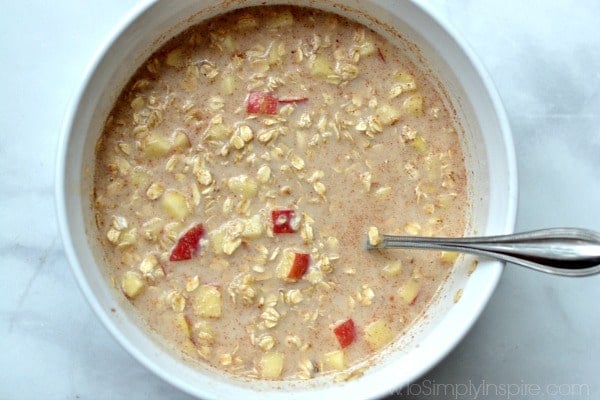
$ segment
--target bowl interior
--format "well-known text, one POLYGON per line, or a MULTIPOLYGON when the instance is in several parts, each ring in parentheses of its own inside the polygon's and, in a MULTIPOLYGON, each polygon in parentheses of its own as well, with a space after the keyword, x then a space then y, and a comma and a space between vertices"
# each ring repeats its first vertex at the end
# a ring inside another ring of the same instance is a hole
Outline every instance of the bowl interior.
MULTIPOLYGON (((140 361, 157 374, 186 392, 205 398, 252 396, 276 398, 304 396, 310 393, 321 396, 333 395, 351 398, 363 398, 383 395, 418 378, 445 356, 466 333, 482 310, 497 284, 502 268, 499 262, 482 261, 471 277, 467 273, 473 258, 462 257, 423 320, 416 324, 406 336, 380 356, 378 362, 359 379, 334 385, 329 377, 298 383, 242 381, 205 369, 192 368, 157 343, 156 339, 146 333, 141 324, 128 310, 128 305, 119 301, 97 262, 99 253, 93 239, 96 234, 91 206, 95 146, 105 121, 121 89, 140 64, 165 41, 200 20, 241 6, 258 5, 264 1, 208 1, 182 0, 177 2, 159 1, 136 10, 108 40, 89 69, 87 78, 67 117, 60 150, 57 183, 58 213, 66 251, 82 289, 96 312, 118 341, 140 361), (461 300, 454 305, 454 295, 458 289, 464 290, 461 300)), ((440 23, 418 5, 408 2, 382 1, 324 1, 296 0, 271 2, 317 7, 349 17, 374 29, 399 46, 411 50, 441 83, 463 127, 462 144, 468 171, 470 199, 470 219, 467 234, 499 234, 513 231, 516 202, 516 174, 512 142, 504 113, 491 85, 474 58, 440 23)))

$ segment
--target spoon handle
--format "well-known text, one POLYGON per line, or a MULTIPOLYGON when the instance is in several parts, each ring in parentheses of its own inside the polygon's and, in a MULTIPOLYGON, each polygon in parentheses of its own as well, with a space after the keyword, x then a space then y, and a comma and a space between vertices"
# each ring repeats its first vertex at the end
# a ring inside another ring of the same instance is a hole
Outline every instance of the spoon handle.
POLYGON ((502 260, 530 268, 539 271, 557 275, 572 276, 585 276, 600 273, 600 234, 593 231, 576 228, 552 228, 508 235, 481 237, 447 238, 382 235, 382 242, 375 247, 367 242, 367 249, 413 248, 418 249, 430 249, 451 251, 481 255, 502 260))

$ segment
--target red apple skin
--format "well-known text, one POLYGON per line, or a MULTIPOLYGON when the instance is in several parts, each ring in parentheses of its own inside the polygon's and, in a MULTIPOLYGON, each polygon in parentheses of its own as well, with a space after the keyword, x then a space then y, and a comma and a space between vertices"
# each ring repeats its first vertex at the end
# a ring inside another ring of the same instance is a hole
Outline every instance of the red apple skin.
POLYGON ((288 274, 288 278, 297 280, 302 278, 308 269, 310 261, 310 255, 305 253, 295 253, 294 261, 289 273, 288 274))
POLYGON ((247 105, 246 109, 248 114, 261 114, 272 115, 277 114, 278 100, 272 93, 266 92, 255 91, 250 94, 247 101, 247 105))
POLYGON ((352 319, 349 319, 337 326, 333 331, 337 338, 342 349, 348 346, 353 343, 356 337, 356 331, 354 323, 352 319))
POLYGON ((182 261, 191 259, 199 250, 199 242, 204 234, 203 224, 197 224, 181 236, 171 252, 169 260, 172 261, 182 261))
POLYGON ((272 218, 273 228, 273 232, 276 234, 291 233, 295 232, 291 225, 291 221, 295 214, 294 210, 283 209, 285 210, 272 210, 271 214, 272 218), (279 222, 281 218, 284 222, 279 222))

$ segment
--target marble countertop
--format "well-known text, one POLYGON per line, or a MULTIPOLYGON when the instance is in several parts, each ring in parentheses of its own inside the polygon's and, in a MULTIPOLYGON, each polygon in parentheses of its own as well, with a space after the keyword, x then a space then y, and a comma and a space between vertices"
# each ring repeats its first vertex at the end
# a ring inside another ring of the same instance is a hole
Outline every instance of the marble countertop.
MULTIPOLYGON (((146 370, 117 344, 92 312, 75 282, 61 245, 53 204, 55 156, 61 122, 68 103, 82 77, 84 68, 103 39, 136 4, 135 0, 46 1, 6 1, 0 16, 0 88, 0 266, 0 399, 185 399, 190 398, 146 370)), ((474 49, 493 78, 506 107, 514 135, 519 173, 518 230, 555 226, 576 226, 600 230, 600 3, 595 0, 567 1, 471 0, 432 0, 424 2, 440 17, 447 20, 474 49)), ((466 387, 486 384, 491 398, 522 398, 528 384, 541 387, 535 398, 600 398, 600 276, 581 279, 549 277, 509 265, 485 312, 467 336, 451 354, 400 398, 446 397, 433 392, 433 384, 452 384, 457 398, 474 398, 477 393, 466 387)))

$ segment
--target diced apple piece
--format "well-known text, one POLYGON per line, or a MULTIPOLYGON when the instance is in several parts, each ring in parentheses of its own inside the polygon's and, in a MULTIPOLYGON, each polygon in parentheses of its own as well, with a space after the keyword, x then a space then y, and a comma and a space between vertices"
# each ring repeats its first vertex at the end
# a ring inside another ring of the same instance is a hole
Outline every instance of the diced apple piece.
POLYGON ((246 175, 238 175, 240 176, 231 177, 228 181, 228 186, 231 191, 235 194, 244 198, 249 199, 256 196, 258 189, 258 185, 254 179, 246 175))
POLYGON ((391 329, 387 325, 384 320, 380 319, 371 323, 365 327, 364 336, 367 343, 372 350, 377 350, 381 348, 387 344, 392 340, 393 336, 391 329))
POLYGON ((294 24, 294 18, 292 14, 289 10, 285 10, 287 11, 279 12, 269 19, 266 24, 268 29, 278 29, 284 27, 288 27, 294 24))
POLYGON ((131 165, 127 160, 122 157, 117 156, 113 161, 120 175, 124 176, 128 175, 131 170, 131 165))
POLYGON ((272 93, 268 92, 255 91, 250 93, 248 97, 246 106, 246 110, 248 114, 261 114, 272 115, 277 114, 278 104, 278 99, 272 93))
POLYGON ((358 47, 358 51, 361 57, 367 57, 375 53, 377 50, 376 46, 371 42, 366 41, 358 47))
POLYGON ((276 273, 279 278, 288 281, 296 281, 302 278, 308 269, 310 258, 309 254, 300 253, 287 249, 285 249, 282 255, 279 263, 276 268, 276 273))
POLYGON ((401 114, 400 110, 387 104, 381 104, 378 108, 376 113, 376 117, 382 125, 392 125, 397 122, 400 118, 401 114))
POLYGON ((344 348, 348 346, 353 343, 356 337, 356 331, 353 319, 349 319, 334 328, 333 331, 341 347, 344 348))
POLYGON ((386 276, 391 277, 397 276, 401 274, 402 272, 402 263, 399 259, 388 264, 383 268, 383 272, 386 276))
POLYGON ((346 366, 345 354, 343 350, 336 350, 324 354, 323 360, 326 370, 344 370, 346 366))
POLYGON ((263 235, 265 228, 260 216, 258 214, 249 218, 244 221, 244 228, 241 235, 245 238, 254 239, 259 238, 263 235))
POLYGON ((441 262, 449 264, 454 264, 458 256, 457 252, 446 251, 442 251, 440 254, 439 258, 441 262))
POLYGON ((404 101, 402 105, 402 110, 404 114, 411 116, 417 117, 423 115, 423 96, 419 94, 413 94, 404 101))
POLYGON ((162 206, 169 216, 179 221, 183 221, 187 216, 189 212, 188 204, 185 196, 180 192, 176 190, 171 189, 166 191, 162 198, 162 206))
POLYGON ((123 275, 121 284, 121 288, 126 297, 130 299, 134 299, 141 294, 145 286, 143 278, 137 273, 132 271, 128 271, 123 275))
POLYGON ((143 151, 146 156, 154 158, 163 156, 167 154, 171 149, 171 144, 168 139, 164 137, 159 134, 154 133, 145 137, 142 143, 142 147, 143 151))
POLYGON ((416 82, 414 76, 408 73, 403 71, 398 71, 394 76, 394 80, 398 83, 401 88, 403 92, 414 90, 417 88, 416 82))
POLYGON ((260 373, 262 378, 267 379, 275 379, 279 378, 282 372, 283 368, 284 356, 281 352, 271 351, 263 354, 260 360, 259 365, 260 373))
POLYGON ((283 209, 285 210, 272 210, 271 215, 273 226, 273 233, 277 234, 286 233, 294 233, 296 230, 294 225, 295 219, 295 210, 283 209))
POLYGON ((148 274, 152 274, 155 268, 159 265, 159 261, 156 255, 152 254, 149 254, 142 260, 140 264, 139 269, 144 275, 148 274))
POLYGON ((195 293, 194 302, 193 304, 196 315, 207 318, 217 318, 221 317, 222 311, 221 307, 222 305, 221 293, 217 287, 210 285, 200 285, 195 293))
POLYGON ((204 229, 202 224, 197 224, 191 228, 181 236, 176 244, 171 251, 169 259, 171 261, 182 261, 191 259, 199 250, 199 243, 204 234, 204 229))
POLYGON ((188 338, 192 339, 192 334, 191 325, 189 320, 187 316, 186 317, 183 313, 179 313, 175 315, 174 319, 174 323, 177 329, 181 332, 188 338))
POLYGON ((173 143, 174 147, 181 150, 185 150, 191 146, 191 144, 188 137, 186 133, 182 131, 176 131, 173 138, 173 143))
POLYGON ((130 104, 131 108, 135 111, 139 111, 144 107, 145 103, 143 97, 139 96, 136 96, 131 102, 130 104))
POLYGON ((220 43, 223 48, 224 49, 229 52, 233 52, 237 50, 238 46, 235 40, 233 40, 231 36, 227 34, 220 43))
POLYGON ((399 287, 398 294, 405 303, 410 305, 414 303, 420 290, 421 285, 416 279, 412 278, 399 287))
POLYGON ((223 245, 225 241, 226 232, 222 229, 216 229, 218 230, 213 230, 210 234, 210 242, 212 246, 213 252, 216 254, 222 254, 223 252, 223 245))
POLYGON ((224 75, 221 82, 221 88, 224 94, 231 95, 235 90, 236 85, 235 80, 235 79, 232 75, 228 74, 229 75, 224 75))
POLYGON ((317 55, 314 60, 310 63, 309 67, 311 75, 314 76, 321 77, 325 78, 334 73, 333 69, 330 62, 323 56, 317 55))
POLYGON ((177 48, 172 50, 167 54, 166 59, 165 61, 167 65, 177 68, 181 68, 185 66, 185 62, 184 58, 183 49, 179 48, 177 48))
POLYGON ((413 147, 417 152, 421 154, 425 153, 426 149, 426 143, 422 135, 418 134, 417 134, 414 139, 410 143, 411 147, 413 147))
POLYGON ((308 269, 310 262, 310 255, 306 253, 295 253, 295 254, 292 266, 288 274, 287 278, 294 280, 298 280, 302 278, 308 269))
POLYGON ((276 268, 276 273, 279 278, 286 280, 292 267, 294 260, 295 256, 295 252, 288 250, 284 250, 279 263, 276 268))
POLYGON ((180 347, 183 352, 190 355, 197 354, 197 350, 195 340, 192 335, 193 334, 192 330, 191 323, 187 316, 182 313, 177 313, 174 318, 174 324, 178 331, 183 335, 183 339, 180 343, 180 347))
POLYGON ((442 175, 442 163, 440 157, 436 156, 429 156, 425 158, 425 163, 426 177, 428 181, 434 182, 439 180, 442 175))

